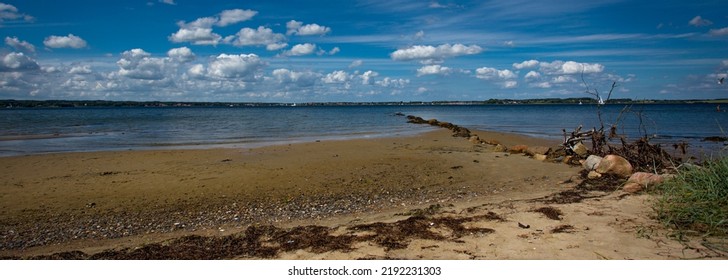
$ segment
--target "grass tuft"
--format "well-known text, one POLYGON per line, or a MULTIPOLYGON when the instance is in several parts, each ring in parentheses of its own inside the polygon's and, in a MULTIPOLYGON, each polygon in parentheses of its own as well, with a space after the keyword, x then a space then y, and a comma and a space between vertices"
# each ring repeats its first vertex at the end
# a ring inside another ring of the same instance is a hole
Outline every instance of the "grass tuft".
POLYGON ((728 236, 728 156, 721 159, 707 163, 702 167, 697 167, 681 172, 674 178, 656 187, 658 197, 655 206, 659 219, 667 225, 676 227, 679 231, 692 231, 703 234, 728 236))

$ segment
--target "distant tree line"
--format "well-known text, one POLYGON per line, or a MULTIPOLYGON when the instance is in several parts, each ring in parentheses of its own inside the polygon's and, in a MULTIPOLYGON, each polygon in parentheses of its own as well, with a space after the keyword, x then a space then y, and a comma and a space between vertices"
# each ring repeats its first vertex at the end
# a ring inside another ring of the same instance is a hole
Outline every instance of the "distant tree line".
MULTIPOLYGON (((17 108, 72 108, 95 107, 242 107, 307 106, 380 106, 395 105, 404 106, 411 105, 415 106, 422 105, 497 105, 520 104, 596 104, 597 100, 590 97, 583 97, 579 98, 554 98, 532 99, 491 99, 483 101, 426 101, 370 102, 324 102, 290 103, 244 102, 174 102, 152 101, 119 101, 97 100, 0 100, 0 109, 17 108)), ((698 100, 643 100, 621 99, 609 99, 606 104, 673 104, 696 103, 728 103, 728 99, 698 100)))

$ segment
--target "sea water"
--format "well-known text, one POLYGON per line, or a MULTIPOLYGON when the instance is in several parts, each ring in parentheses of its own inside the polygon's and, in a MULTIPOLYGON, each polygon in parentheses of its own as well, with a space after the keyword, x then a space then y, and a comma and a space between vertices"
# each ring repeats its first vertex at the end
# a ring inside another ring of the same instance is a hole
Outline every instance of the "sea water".
POLYGON ((467 128, 515 133, 551 139, 562 139, 564 129, 570 132, 580 125, 586 130, 595 127, 617 125, 617 132, 632 140, 648 135, 654 142, 667 144, 687 141, 692 149, 714 150, 723 148, 724 144, 702 141, 707 136, 728 136, 728 112, 718 111, 713 104, 677 104, 663 105, 651 104, 626 106, 609 104, 598 109, 595 105, 493 105, 449 106, 308 106, 286 107, 170 107, 108 108, 0 109, 0 156, 82 151, 209 148, 217 147, 234 148, 250 148, 268 145, 313 141, 414 135, 436 129, 427 125, 409 124, 403 114, 450 122, 467 128))

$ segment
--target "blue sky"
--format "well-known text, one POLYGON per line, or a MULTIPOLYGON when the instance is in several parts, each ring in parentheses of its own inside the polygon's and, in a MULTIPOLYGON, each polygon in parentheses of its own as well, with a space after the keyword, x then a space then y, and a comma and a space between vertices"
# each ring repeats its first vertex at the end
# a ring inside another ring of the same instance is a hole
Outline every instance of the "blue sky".
POLYGON ((120 100, 298 102, 329 101, 414 101, 586 97, 584 82, 604 93, 617 81, 614 98, 651 99, 703 99, 728 98, 728 82, 719 85, 718 80, 728 75, 728 8, 723 1, 631 1, 609 0, 581 1, 554 0, 538 1, 416 1, 394 0, 328 1, 209 1, 173 0, 115 1, 0 1, 0 99, 87 99, 120 100))

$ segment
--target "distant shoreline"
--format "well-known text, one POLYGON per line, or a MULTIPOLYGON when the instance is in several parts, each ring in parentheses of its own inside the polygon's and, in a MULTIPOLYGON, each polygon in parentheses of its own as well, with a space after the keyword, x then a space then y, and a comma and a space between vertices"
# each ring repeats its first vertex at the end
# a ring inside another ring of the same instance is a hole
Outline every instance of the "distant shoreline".
MULTIPOLYGON (((514 99, 492 99, 480 101, 408 101, 386 102, 304 102, 300 103, 292 102, 189 102, 167 101, 119 101, 95 100, 0 100, 0 109, 25 108, 76 108, 99 107, 282 107, 315 106, 457 106, 480 105, 550 105, 579 104, 598 104, 595 99, 588 97, 578 98, 514 99)), ((706 99, 684 100, 651 100, 613 99, 607 101, 607 104, 620 104, 624 105, 633 104, 728 104, 728 99, 706 99)))

